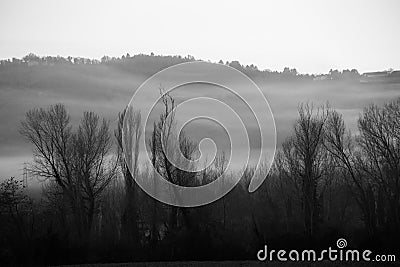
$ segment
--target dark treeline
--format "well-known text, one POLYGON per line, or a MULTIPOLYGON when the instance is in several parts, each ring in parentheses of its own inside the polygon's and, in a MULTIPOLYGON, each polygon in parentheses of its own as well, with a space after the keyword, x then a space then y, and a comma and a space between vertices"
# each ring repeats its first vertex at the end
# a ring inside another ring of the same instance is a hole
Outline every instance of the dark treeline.
MULTIPOLYGON (((45 56, 41 57, 31 53, 20 59, 16 58, 0 60, 0 67, 21 66, 52 65, 60 64, 83 65, 97 65, 102 64, 111 66, 136 73, 140 73, 149 76, 167 67, 177 64, 196 60, 194 57, 189 55, 184 57, 180 56, 161 56, 151 53, 150 55, 140 54, 131 56, 129 53, 120 57, 115 57, 103 56, 100 60, 78 57, 45 56)), ((239 70, 252 78, 257 78, 268 82, 279 81, 324 80, 360 81, 361 74, 355 69, 350 70, 346 69, 341 71, 337 70, 331 70, 326 74, 301 74, 294 68, 285 67, 282 71, 260 70, 254 64, 246 65, 242 65, 239 61, 223 62, 221 59, 218 63, 228 65, 239 70)))
MULTIPOLYGON (((41 199, 34 201, 28 197, 22 184, 13 178, 4 181, 0 187, 0 234, 1 261, 10 264, 56 264, 106 262, 197 260, 255 260, 257 251, 265 244, 275 249, 326 249, 342 237, 348 239, 349 247, 370 249, 375 253, 399 254, 398 247, 400 218, 400 98, 381 106, 372 105, 365 107, 358 120, 358 133, 351 133, 346 129, 342 116, 328 106, 315 107, 309 103, 301 104, 298 109, 299 115, 293 127, 292 133, 278 149, 273 166, 262 186, 254 193, 248 193, 247 189, 253 169, 247 168, 237 186, 223 198, 208 205, 196 208, 181 208, 165 205, 151 198, 133 181, 140 178, 152 184, 153 170, 147 166, 140 166, 137 140, 141 138, 139 111, 127 109, 120 113, 118 127, 112 131, 108 122, 91 112, 85 112, 79 125, 72 127, 68 113, 62 104, 28 111, 19 131, 33 146, 34 159, 29 168, 30 172, 44 181, 41 199), (130 128, 124 141, 122 133, 124 125, 130 128), (123 140, 131 150, 123 151, 123 140)), ((168 160, 165 152, 180 149, 187 160, 195 157, 197 145, 182 133, 177 144, 170 141, 174 134, 174 99, 166 95, 161 100, 165 110, 154 124, 151 137, 147 142, 153 165, 164 178, 173 183, 186 186, 196 186, 214 181, 225 170, 226 160, 223 153, 218 155, 212 166, 199 173, 186 172, 177 168, 168 160)))

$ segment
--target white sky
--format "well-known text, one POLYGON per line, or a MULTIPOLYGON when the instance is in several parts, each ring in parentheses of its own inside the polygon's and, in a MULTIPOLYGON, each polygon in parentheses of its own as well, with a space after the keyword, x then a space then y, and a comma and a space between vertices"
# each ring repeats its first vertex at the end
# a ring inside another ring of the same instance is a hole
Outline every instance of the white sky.
POLYGON ((330 69, 356 68, 361 72, 391 68, 400 69, 400 1, 392 0, 278 1, 204 1, 102 1, 0 0, 0 58, 21 57, 30 52, 42 55, 80 56, 94 58, 99 58, 105 54, 112 56, 121 56, 122 54, 151 53, 166 55, 192 55, 197 58, 214 61, 223 60, 238 60, 244 64, 255 64, 262 69, 281 70, 286 66, 295 67, 300 73, 325 73, 330 69))

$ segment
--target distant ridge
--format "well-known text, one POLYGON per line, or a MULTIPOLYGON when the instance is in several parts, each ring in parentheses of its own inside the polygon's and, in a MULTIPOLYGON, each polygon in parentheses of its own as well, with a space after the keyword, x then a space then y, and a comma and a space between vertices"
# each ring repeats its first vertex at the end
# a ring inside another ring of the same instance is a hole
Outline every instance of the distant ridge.
MULTIPOLYGON (((123 70, 142 74, 149 76, 167 67, 181 63, 199 60, 189 55, 183 57, 179 55, 170 56, 156 55, 152 53, 150 55, 142 54, 137 54, 132 56, 128 53, 119 57, 114 57, 104 56, 100 59, 93 59, 81 57, 74 57, 70 56, 66 57, 58 56, 39 56, 33 53, 31 53, 21 58, 14 58, 0 60, 0 67, 15 66, 33 66, 40 65, 44 66, 63 65, 104 65, 114 67, 123 70)), ((241 71, 250 77, 266 79, 271 81, 288 80, 311 80, 315 81, 334 80, 341 80, 366 82, 375 81, 384 81, 390 79, 398 80, 400 76, 400 71, 389 70, 385 71, 368 72, 361 74, 355 69, 345 69, 341 71, 331 69, 327 74, 301 74, 294 68, 285 67, 283 71, 260 70, 256 65, 243 65, 238 61, 224 62, 221 60, 217 63, 228 65, 241 71)))

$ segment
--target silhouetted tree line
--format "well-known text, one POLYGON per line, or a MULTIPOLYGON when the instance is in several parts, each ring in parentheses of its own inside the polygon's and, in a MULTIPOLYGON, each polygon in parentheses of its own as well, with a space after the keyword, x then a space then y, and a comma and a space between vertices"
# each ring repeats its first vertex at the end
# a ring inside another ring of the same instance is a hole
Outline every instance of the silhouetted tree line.
MULTIPOLYGON (((340 237, 345 237, 353 248, 366 248, 372 251, 399 254, 398 247, 400 218, 400 98, 380 106, 373 104, 365 107, 358 120, 358 133, 347 131, 341 114, 327 106, 314 107, 310 102, 299 105, 299 116, 294 124, 292 133, 278 149, 272 168, 262 186, 252 195, 247 190, 253 169, 247 168, 237 186, 223 198, 208 205, 196 208, 180 208, 162 204, 145 194, 134 180, 139 179, 150 183, 156 191, 158 185, 153 178, 154 170, 148 166, 140 166, 138 141, 141 137, 141 112, 128 108, 120 113, 117 127, 112 135, 109 123, 92 112, 85 112, 79 125, 73 127, 65 107, 60 104, 28 111, 19 131, 33 146, 34 159, 29 168, 29 172, 44 179, 41 200, 34 201, 28 197, 21 183, 12 177, 0 184, 0 250, 1 262, 15 264, 56 264, 98 262, 249 259, 255 260, 257 251, 266 243, 275 249, 284 248, 326 249, 340 237)), ((168 181, 185 186, 199 186, 215 180, 226 167, 225 153, 219 153, 211 166, 198 173, 184 171, 171 164, 169 157, 179 157, 178 150, 188 159, 195 158, 197 145, 182 132, 176 142, 172 142, 177 133, 174 127, 174 99, 166 93, 160 100, 164 110, 153 126, 151 137, 146 141, 154 168, 168 181)))
MULTIPOLYGON (((100 64, 112 66, 125 70, 141 73, 145 70, 147 70, 145 74, 149 76, 167 67, 181 63, 195 61, 194 57, 189 55, 184 57, 180 56, 162 56, 151 53, 150 55, 140 54, 131 56, 129 53, 120 57, 115 57, 103 56, 100 60, 78 57, 45 56, 41 57, 31 53, 20 59, 16 58, 0 60, 0 67, 20 65, 34 66, 39 65, 54 65, 59 64, 82 65, 98 65, 100 64)), ((218 63, 228 65, 239 70, 252 78, 256 78, 268 81, 292 81, 311 80, 315 79, 356 81, 360 81, 360 75, 356 69, 339 71, 340 70, 332 70, 327 74, 301 74, 294 68, 285 67, 282 71, 260 70, 254 64, 246 65, 242 65, 239 61, 225 62, 225 64, 221 59, 218 63)))

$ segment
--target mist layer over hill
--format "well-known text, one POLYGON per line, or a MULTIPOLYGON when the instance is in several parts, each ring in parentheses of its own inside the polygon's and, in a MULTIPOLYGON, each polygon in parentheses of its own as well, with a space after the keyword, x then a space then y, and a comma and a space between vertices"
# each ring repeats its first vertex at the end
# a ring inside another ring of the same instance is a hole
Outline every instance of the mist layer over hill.
MULTIPOLYGON (((22 59, 2 60, 0 67, 0 110, 2 115, 0 119, 0 174, 2 178, 13 176, 19 177, 22 173, 23 162, 30 161, 32 157, 30 145, 24 141, 18 132, 19 125, 26 112, 35 107, 41 107, 56 103, 64 103, 71 115, 73 124, 79 121, 82 112, 88 110, 93 111, 113 122, 111 127, 114 127, 118 114, 127 105, 137 87, 153 74, 165 68, 176 64, 196 60, 192 57, 141 55, 132 56, 127 55, 117 59, 104 57, 100 60, 91 60, 82 58, 38 57, 32 54, 22 59)), ((359 74, 355 71, 331 72, 331 79, 317 80, 315 75, 300 75, 295 69, 285 68, 284 72, 261 71, 255 66, 243 66, 237 61, 224 63, 242 71, 255 81, 267 97, 275 118, 278 134, 278 145, 288 134, 297 115, 298 103, 309 101, 315 104, 322 104, 328 101, 330 105, 344 115, 345 122, 351 130, 356 130, 356 120, 363 107, 372 102, 379 104, 387 100, 400 96, 400 83, 361 83, 359 74)))

